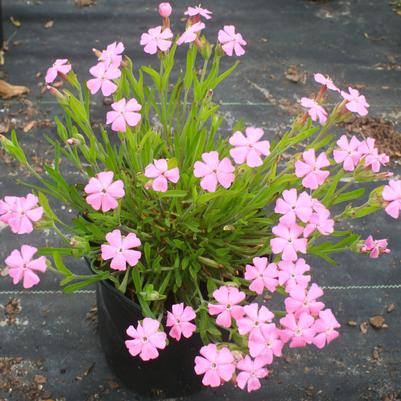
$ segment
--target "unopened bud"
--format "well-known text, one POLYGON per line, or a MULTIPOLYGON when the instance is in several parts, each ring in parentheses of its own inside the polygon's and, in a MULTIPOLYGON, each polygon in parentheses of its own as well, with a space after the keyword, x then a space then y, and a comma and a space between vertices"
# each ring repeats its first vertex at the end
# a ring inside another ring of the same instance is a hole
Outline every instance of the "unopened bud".
POLYGON ((62 101, 66 101, 67 99, 65 95, 64 95, 58 90, 54 87, 50 85, 47 85, 47 88, 49 92, 50 93, 58 99, 58 100, 62 101))
POLYGON ((159 4, 159 12, 160 16, 164 18, 168 18, 171 15, 172 11, 172 6, 167 2, 163 2, 159 4))
POLYGON ((68 138, 66 141, 67 144, 70 145, 79 145, 80 143, 80 141, 78 139, 74 138, 68 138))
POLYGON ((97 58, 100 58, 102 54, 102 52, 97 49, 93 48, 92 50, 94 54, 95 54, 97 58))

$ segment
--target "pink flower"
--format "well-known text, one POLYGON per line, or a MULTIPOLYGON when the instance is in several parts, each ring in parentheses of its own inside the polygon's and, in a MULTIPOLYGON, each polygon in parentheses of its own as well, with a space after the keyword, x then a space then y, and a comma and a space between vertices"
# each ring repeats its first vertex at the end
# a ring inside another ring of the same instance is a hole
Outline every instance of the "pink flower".
POLYGON ((59 74, 66 76, 71 70, 71 65, 68 60, 69 59, 57 59, 52 66, 48 68, 45 78, 45 83, 49 84, 53 83, 59 74))
POLYGON ((388 185, 384 187, 382 194, 383 199, 388 203, 385 209, 386 213, 392 217, 396 219, 399 217, 401 208, 401 180, 390 180, 388 185))
POLYGON ((195 371, 197 375, 204 375, 202 382, 205 386, 218 387, 224 382, 230 381, 235 371, 234 357, 228 348, 224 347, 218 350, 216 344, 210 344, 201 348, 200 351, 201 356, 197 356, 195 359, 195 371))
POLYGON ((159 13, 162 18, 167 18, 171 15, 172 11, 172 7, 170 3, 166 2, 163 2, 159 4, 159 13))
POLYGON ((314 80, 327 88, 334 91, 340 92, 340 90, 335 86, 333 82, 329 77, 325 77, 324 75, 320 73, 316 73, 315 75, 314 73, 314 80))
POLYGON ((250 333, 248 344, 250 355, 253 357, 264 357, 266 364, 271 364, 274 356, 279 357, 282 355, 282 349, 284 344, 280 338, 281 334, 281 330, 279 330, 273 322, 269 324, 263 325, 257 330, 252 330, 251 335, 250 333))
POLYGON ((230 154, 237 164, 242 164, 246 162, 250 168, 261 166, 263 162, 260 156, 262 155, 267 156, 270 154, 270 142, 266 140, 260 142, 259 140, 263 135, 263 130, 260 128, 248 127, 245 131, 245 137, 241 132, 237 131, 230 137, 229 142, 234 148, 230 149, 230 154))
POLYGON ((244 48, 241 46, 245 46, 247 43, 243 38, 241 34, 235 32, 235 26, 231 25, 227 25, 223 27, 223 30, 219 30, 218 35, 218 40, 222 47, 224 51, 228 56, 232 56, 234 52, 238 56, 242 56, 245 52, 244 48))
POLYGON ((271 322, 274 318, 274 314, 266 307, 262 305, 259 310, 259 305, 256 303, 252 303, 243 307, 244 316, 237 320, 236 321, 239 333, 242 335, 248 335, 251 331, 259 329, 264 325, 271 322))
POLYGON ((171 327, 169 334, 172 338, 174 338, 178 341, 180 340, 182 335, 186 338, 190 338, 196 330, 196 325, 190 322, 197 317, 192 307, 188 306, 184 307, 184 303, 172 305, 172 312, 168 311, 167 314, 167 327, 171 327))
POLYGON ((342 96, 347 102, 345 106, 349 111, 359 114, 361 116, 366 116, 368 113, 369 104, 367 102, 365 96, 361 95, 358 90, 348 87, 349 93, 341 91, 342 96))
POLYGON ((116 102, 111 105, 112 111, 107 112, 106 124, 112 124, 112 130, 118 132, 125 132, 127 128, 126 125, 133 127, 137 125, 141 119, 141 114, 137 112, 140 111, 142 107, 134 97, 127 102, 125 98, 123 98, 116 102))
POLYGON ((122 198, 125 194, 123 180, 117 180, 113 182, 114 173, 109 171, 99 173, 94 177, 90 178, 89 182, 84 189, 88 195, 86 198, 86 202, 96 210, 102 210, 102 212, 106 212, 115 208, 119 205, 116 199, 122 198))
POLYGON ((327 120, 327 113, 325 109, 321 106, 313 99, 302 97, 301 100, 301 105, 306 108, 308 109, 308 113, 312 120, 315 121, 319 120, 319 122, 322 126, 327 120))
POLYGON ((295 173, 297 177, 302 178, 303 176, 302 185, 306 188, 308 188, 313 190, 318 188, 321 184, 322 185, 329 175, 329 171, 322 170, 322 168, 330 166, 330 163, 325 153, 323 152, 316 157, 314 149, 310 149, 302 153, 303 162, 302 160, 297 160, 295 163, 295 173))
POLYGON ((117 90, 117 85, 111 81, 118 78, 121 76, 121 72, 116 65, 112 64, 108 65, 103 62, 99 62, 96 66, 91 67, 89 71, 95 78, 91 79, 87 81, 87 86, 93 96, 95 94, 101 89, 103 96, 109 96, 117 90))
POLYGON ((177 41, 177 45, 181 45, 184 43, 191 43, 196 40, 197 36, 197 33, 204 29, 205 28, 205 24, 201 22, 198 22, 188 27, 184 33, 179 37, 177 41))
POLYGON ((152 185, 153 190, 157 192, 166 192, 168 188, 168 181, 175 183, 177 183, 180 177, 178 168, 168 169, 168 164, 166 159, 160 159, 156 160, 147 166, 146 166, 144 175, 149 178, 154 178, 152 185))
POLYGON ((144 46, 144 51, 149 54, 155 54, 158 50, 164 52, 170 48, 172 44, 173 32, 168 28, 162 29, 162 26, 157 26, 157 27, 149 29, 147 33, 143 33, 141 37, 140 44, 144 46))
POLYGON ((365 167, 371 167, 372 172, 379 172, 381 165, 385 166, 389 161, 389 157, 385 153, 379 154, 378 150, 375 146, 375 139, 370 137, 365 140, 361 142, 358 149, 361 154, 365 160, 365 167))
POLYGON ((253 265, 246 264, 245 270, 245 274, 244 276, 246 280, 252 281, 249 287, 250 290, 255 292, 260 295, 261 295, 266 287, 271 293, 275 291, 278 284, 277 275, 278 277, 277 266, 273 263, 268 264, 268 259, 265 257, 257 257, 253 258, 253 265))
POLYGON ((117 67, 119 67, 121 63, 122 59, 122 55, 120 55, 124 52, 125 48, 122 42, 113 42, 107 46, 106 50, 103 50, 99 58, 99 61, 103 61, 106 65, 107 66, 111 64, 113 64, 117 67))
POLYGON ((46 258, 42 256, 36 259, 32 259, 34 255, 38 250, 34 247, 27 245, 22 245, 20 250, 15 249, 11 253, 5 260, 5 262, 8 267, 8 274, 13 280, 13 284, 18 284, 21 280, 25 289, 30 288, 39 283, 40 279, 35 272, 36 271, 44 273, 46 270, 46 258))
POLYGON ((34 194, 29 194, 25 197, 6 196, 4 200, 0 200, 0 221, 9 225, 12 232, 16 234, 27 234, 33 231, 33 223, 39 221, 43 215, 43 208, 38 206, 38 199, 34 194))
POLYGON ((142 360, 147 361, 158 358, 159 354, 158 349, 164 349, 166 346, 166 339, 167 337, 165 333, 159 330, 161 324, 156 320, 147 317, 143 319, 142 324, 139 321, 136 330, 131 324, 126 331, 127 335, 134 339, 130 340, 126 340, 125 344, 130 354, 135 357, 135 356, 139 355, 142 360))
POLYGON ((330 211, 325 208, 316 213, 313 213, 304 229, 304 237, 307 238, 317 229, 321 234, 326 236, 331 234, 334 230, 334 225, 335 223, 333 219, 330 219, 330 211))
POLYGON ((279 267, 278 274, 279 285, 284 285, 287 292, 291 291, 292 288, 297 287, 306 287, 311 280, 311 276, 304 274, 310 271, 310 267, 302 257, 295 262, 287 261, 283 261, 279 262, 278 267, 279 267))
POLYGON ((196 7, 188 7, 187 11, 183 14, 191 17, 199 16, 203 17, 208 20, 212 18, 210 14, 212 14, 212 12, 199 6, 194 6, 196 7))
POLYGON ((349 142, 346 135, 342 135, 340 139, 336 142, 340 149, 334 149, 333 154, 336 163, 343 163, 343 167, 345 171, 353 171, 359 162, 361 158, 360 146, 360 142, 354 135, 349 142))
POLYGON ((274 254, 282 253, 282 260, 289 261, 294 261, 298 259, 297 252, 306 253, 307 243, 307 238, 299 238, 303 232, 303 228, 295 224, 288 226, 281 223, 278 225, 273 227, 272 231, 277 237, 270 240, 270 245, 274 254))
POLYGON ((334 315, 330 309, 327 309, 319 312, 319 318, 315 322, 313 328, 316 334, 312 341, 315 346, 321 349, 332 341, 339 336, 339 332, 335 330, 341 327, 334 315))
POLYGON ((106 235, 107 244, 101 244, 101 258, 104 260, 108 260, 112 259, 110 266, 113 270, 125 271, 127 267, 127 264, 132 267, 136 265, 141 257, 141 252, 136 250, 132 250, 132 248, 139 247, 141 242, 134 233, 130 233, 126 236, 122 236, 120 230, 116 229, 106 235))
POLYGON ((213 295, 214 299, 219 303, 217 304, 208 303, 208 310, 210 315, 218 315, 216 321, 217 324, 228 329, 231 325, 232 318, 236 320, 241 318, 244 314, 242 306, 238 305, 245 299, 245 295, 246 294, 234 287, 224 286, 219 287, 221 288, 214 290, 213 295))
POLYGON ((388 244, 387 239, 384 239, 374 240, 371 234, 364 242, 363 246, 361 248, 361 252, 364 253, 369 253, 370 258, 378 258, 381 254, 390 253, 390 249, 386 248, 388 244))
POLYGON ((324 303, 316 300, 323 295, 323 291, 317 284, 313 283, 308 290, 304 286, 299 286, 291 288, 289 295, 285 300, 285 305, 287 313, 293 313, 296 317, 300 315, 305 312, 312 315, 317 315, 324 307, 324 303))
POLYGON ((218 152, 214 151, 210 152, 206 152, 202 154, 202 158, 203 162, 197 160, 194 165, 194 176, 202 179, 200 184, 203 189, 209 192, 215 192, 218 182, 226 189, 230 187, 235 178, 234 173, 235 169, 229 158, 225 157, 220 162, 218 152))
POLYGON ((309 194, 305 192, 301 192, 298 197, 297 189, 293 188, 288 190, 284 190, 282 194, 282 198, 277 199, 274 211, 279 214, 284 215, 280 218, 280 222, 287 225, 295 224, 297 216, 304 223, 308 222, 313 212, 312 207, 312 199, 309 194))
POLYGON ((289 347, 291 348, 298 347, 302 347, 307 344, 311 344, 313 340, 315 334, 314 323, 315 321, 313 317, 307 313, 302 313, 297 319, 295 315, 291 313, 280 319, 280 323, 284 328, 281 333, 281 337, 286 341, 291 340, 289 347))
POLYGON ((257 358, 253 360, 247 355, 237 363, 237 369, 241 371, 237 376, 236 380, 238 387, 244 390, 246 386, 248 392, 254 391, 260 389, 261 385, 259 380, 268 376, 268 371, 265 367, 266 363, 264 358, 257 358))

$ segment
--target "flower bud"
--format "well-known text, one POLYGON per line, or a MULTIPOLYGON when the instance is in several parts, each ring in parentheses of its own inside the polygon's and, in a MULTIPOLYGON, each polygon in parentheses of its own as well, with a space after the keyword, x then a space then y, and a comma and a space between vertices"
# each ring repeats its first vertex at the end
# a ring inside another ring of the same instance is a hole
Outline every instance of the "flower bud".
POLYGON ((170 4, 171 3, 165 2, 159 4, 159 12, 160 16, 164 18, 168 18, 171 14, 172 12, 172 8, 170 4))

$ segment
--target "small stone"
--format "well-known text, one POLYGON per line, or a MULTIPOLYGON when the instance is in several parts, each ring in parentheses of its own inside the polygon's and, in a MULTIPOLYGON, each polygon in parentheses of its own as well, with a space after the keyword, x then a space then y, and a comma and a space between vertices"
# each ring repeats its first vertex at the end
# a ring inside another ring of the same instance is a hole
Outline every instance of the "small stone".
POLYGON ((366 334, 368 330, 368 323, 366 322, 362 322, 364 323, 361 323, 359 327, 361 332, 363 333, 361 334, 366 334))
POLYGON ((350 320, 347 322, 348 326, 352 327, 356 327, 357 326, 357 322, 354 320, 350 320))
POLYGON ((374 327, 376 329, 380 329, 382 328, 384 323, 385 323, 385 318, 384 320, 383 316, 377 315, 369 318, 369 322, 373 328, 374 327))
POLYGON ((389 304, 386 307, 386 312, 389 313, 393 312, 396 308, 395 304, 393 303, 389 304))

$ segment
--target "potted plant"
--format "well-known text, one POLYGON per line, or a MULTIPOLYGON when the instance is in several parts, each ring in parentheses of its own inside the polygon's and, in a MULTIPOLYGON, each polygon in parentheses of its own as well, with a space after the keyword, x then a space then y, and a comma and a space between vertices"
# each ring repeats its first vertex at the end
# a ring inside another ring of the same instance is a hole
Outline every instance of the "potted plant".
POLYGON ((175 37, 170 26, 171 5, 163 3, 158 7, 163 23, 143 34, 140 40, 145 52, 160 58, 159 71, 147 66, 133 67, 133 63, 124 53, 124 44, 115 42, 102 51, 93 50, 99 62, 89 70, 91 77, 84 85, 80 84, 68 60, 57 60, 47 71, 46 84, 64 112, 63 120, 55 118, 57 137, 47 137, 54 149, 54 158, 41 176, 32 168, 13 131, 10 138, 1 137, 2 147, 32 173, 37 182, 27 184, 33 191, 24 197, 6 196, 0 201, 0 219, 16 234, 27 234, 36 229, 52 229, 60 236, 63 246, 37 248, 27 245, 12 251, 5 261, 14 283, 29 288, 39 283, 41 274, 50 271, 60 275, 64 292, 71 293, 96 282, 100 338, 109 364, 126 385, 141 393, 175 396, 196 391, 201 385, 216 387, 230 381, 240 389, 251 391, 261 388, 260 380, 268 376, 270 365, 289 347, 314 346, 321 349, 338 336, 340 326, 329 306, 323 304, 323 290, 313 279, 306 255, 315 255, 334 265, 333 253, 350 251, 376 258, 388 252, 386 239, 363 239, 351 230, 339 230, 337 224, 384 210, 395 219, 399 217, 401 206, 401 181, 390 179, 387 185, 379 186, 366 195, 359 183, 372 182, 390 177, 392 173, 379 171, 390 159, 377 151, 373 139, 360 140, 343 135, 337 140, 330 129, 356 115, 367 115, 369 104, 356 89, 341 90, 327 77, 319 73, 313 77, 320 88, 315 96, 300 99, 305 111, 294 120, 291 128, 277 139, 267 138, 262 129, 238 122, 227 139, 219 130, 223 119, 213 98, 213 90, 238 66, 238 60, 227 70, 221 71, 221 58, 243 56, 247 43, 231 24, 219 30, 217 44, 211 44, 202 34, 213 13, 201 7, 189 7, 185 13, 187 20, 184 32, 175 37), (100 94, 114 97, 103 126, 95 128, 91 122, 90 106, 91 96, 100 94), (70 256, 87 259, 91 270, 84 276, 71 271, 62 259, 70 256), (75 211, 74 219, 63 221, 53 209, 54 202, 67 205, 75 211), (187 46, 186 63, 173 78, 176 50, 187 46), (276 292, 282 297, 282 307, 275 311, 262 296, 276 292), (65 171, 72 168, 79 174, 79 183, 71 183, 65 177, 65 171), (57 90, 53 84, 57 78, 63 79, 70 89, 57 90), (335 107, 327 110, 326 98, 337 99, 335 107), (290 160, 282 159, 286 151, 293 153, 290 160))

